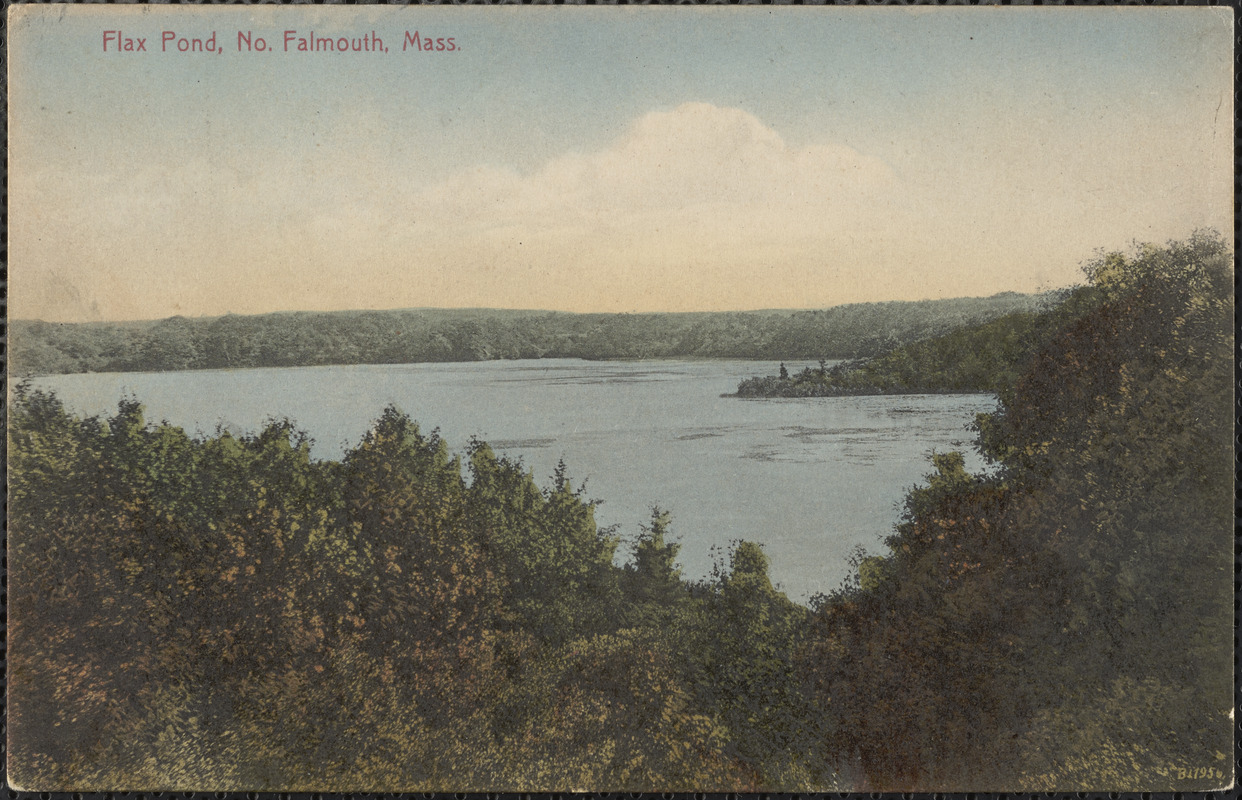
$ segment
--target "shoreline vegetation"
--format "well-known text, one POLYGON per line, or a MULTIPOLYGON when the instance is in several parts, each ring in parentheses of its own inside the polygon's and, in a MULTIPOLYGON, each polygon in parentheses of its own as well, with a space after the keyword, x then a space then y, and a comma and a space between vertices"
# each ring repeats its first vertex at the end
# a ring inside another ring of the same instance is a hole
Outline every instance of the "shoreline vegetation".
POLYGON ((944 334, 906 344, 874 357, 848 360, 829 366, 821 359, 819 367, 807 367, 791 376, 782 362, 779 375, 760 376, 742 380, 734 397, 752 398, 838 397, 867 395, 997 393, 1014 384, 1027 363, 1057 329, 1092 302, 1089 287, 1080 287, 1048 295, 1044 310, 1014 312, 989 321, 964 326, 944 334))
POLYGON ((823 310, 615 314, 589 314, 489 309, 416 309, 377 311, 297 312, 125 322, 54 323, 35 320, 10 321, 10 374, 20 377, 88 372, 137 372, 232 368, 381 364, 549 358, 624 360, 683 357, 757 359, 861 358, 879 355, 898 346, 1019 311, 1033 311, 1047 303, 1047 296, 1006 292, 991 297, 843 305, 823 310))
MULTIPOLYGON (((193 438, 169 424, 148 424, 137 401, 123 400, 113 418, 75 418, 52 395, 19 386, 10 413, 10 780, 26 789, 75 786, 137 790, 426 791, 1182 791, 1218 790, 1233 782, 1233 480, 1232 253, 1219 236, 1201 232, 1187 241, 1102 256, 1086 266, 1086 285, 1046 314, 998 321, 1024 355, 985 373, 996 385, 1000 409, 978 419, 978 446, 994 468, 971 475, 958 452, 934 454, 926 480, 907 494, 902 518, 878 553, 855 552, 851 579, 803 608, 773 588, 761 544, 736 542, 706 581, 685 581, 676 563, 675 525, 657 508, 622 566, 614 564, 618 536, 594 523, 593 504, 559 467, 547 485, 478 441, 461 456, 392 407, 340 461, 313 461, 306 437, 285 419, 254 435, 193 438)), ((999 336, 997 364, 1014 354, 999 336)))

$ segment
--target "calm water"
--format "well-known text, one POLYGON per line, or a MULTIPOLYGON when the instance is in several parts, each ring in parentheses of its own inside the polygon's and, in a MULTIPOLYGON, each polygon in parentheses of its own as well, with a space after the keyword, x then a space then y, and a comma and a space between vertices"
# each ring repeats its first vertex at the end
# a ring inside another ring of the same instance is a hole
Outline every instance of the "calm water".
POLYGON ((166 420, 193 433, 212 434, 218 424, 236 432, 257 430, 270 417, 290 417, 315 439, 314 455, 332 459, 357 442, 386 405, 393 403, 416 419, 426 432, 435 427, 458 453, 473 435, 488 441, 498 452, 521 457, 545 486, 559 459, 564 459, 574 484, 586 480, 588 496, 603 500, 596 517, 602 525, 618 524, 622 539, 633 540, 655 503, 672 512, 672 533, 682 545, 680 560, 687 576, 701 577, 712 571, 713 548, 741 538, 762 542, 771 560, 773 580, 798 601, 838 586, 847 573, 849 552, 858 543, 877 553, 898 516, 903 493, 929 470, 927 455, 933 450, 964 449, 970 468, 981 468, 967 426, 978 412, 994 409, 994 399, 979 395, 743 400, 720 396, 735 390, 740 378, 775 372, 775 364, 740 361, 585 362, 574 360, 525 361, 54 376, 35 380, 36 387, 54 389, 70 409, 86 414, 111 414, 122 395, 133 393, 146 407, 149 420, 166 420))

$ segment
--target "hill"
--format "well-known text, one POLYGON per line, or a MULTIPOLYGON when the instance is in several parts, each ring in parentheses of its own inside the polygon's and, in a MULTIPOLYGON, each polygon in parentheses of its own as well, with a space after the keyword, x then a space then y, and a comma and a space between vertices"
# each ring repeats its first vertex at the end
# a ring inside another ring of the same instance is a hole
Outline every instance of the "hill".
POLYGON ((850 359, 874 356, 901 345, 1013 313, 1034 311, 1046 304, 1047 296, 1004 293, 990 297, 844 305, 823 310, 677 313, 598 314, 482 309, 414 309, 379 311, 292 312, 208 318, 175 317, 142 322, 55 323, 14 319, 10 328, 10 373, 19 376, 72 373, 432 362, 538 358, 629 359, 685 357, 761 359, 850 359))
POLYGON ((1040 311, 1019 311, 982 323, 966 325, 939 336, 902 345, 874 358, 849 360, 831 367, 807 368, 798 373, 749 378, 738 384, 738 397, 799 397, 902 394, 999 392, 1013 384, 1027 360, 1066 319, 1079 312, 1083 304, 1089 302, 1087 289, 1067 290, 1058 301, 1040 311))

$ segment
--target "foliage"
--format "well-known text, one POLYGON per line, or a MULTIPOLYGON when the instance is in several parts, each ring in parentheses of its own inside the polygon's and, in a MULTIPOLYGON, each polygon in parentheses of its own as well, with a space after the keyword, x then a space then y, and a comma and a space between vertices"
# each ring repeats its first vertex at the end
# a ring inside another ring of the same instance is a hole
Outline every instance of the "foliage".
POLYGON ((180 317, 144 322, 70 324, 23 320, 11 321, 12 373, 24 376, 55 373, 370 364, 548 358, 623 359, 686 357, 713 358, 856 358, 876 355, 902 344, 1017 311, 1036 309, 1043 301, 1037 296, 1003 293, 994 297, 847 305, 824 310, 623 314, 575 314, 537 311, 416 309, 383 311, 301 312, 191 319, 180 317))
POLYGON ((745 379, 739 385, 737 395, 743 397, 802 397, 939 393, 995 392, 1013 383, 1021 367, 1058 322, 1059 315, 1054 308, 1041 311, 1020 311, 980 324, 963 326, 941 335, 908 343, 867 359, 846 361, 828 368, 822 359, 819 368, 808 367, 791 377, 782 363, 780 375, 745 379))
POLYGON ((806 631, 807 610, 795 604, 774 588, 768 575, 768 561, 759 544, 744 541, 736 544, 729 557, 728 569, 718 568, 716 580, 705 597, 709 638, 699 644, 698 690, 705 706, 716 709, 734 736, 733 753, 757 772, 765 790, 821 790, 834 784, 833 771, 828 763, 814 754, 822 736, 823 721, 810 705, 792 667, 806 631))
MULTIPOLYGON (((408 416, 390 407, 340 462, 312 460, 309 440, 287 420, 274 420, 255 435, 190 438, 175 426, 147 424, 137 401, 125 399, 110 419, 74 418, 53 395, 18 386, 11 417, 11 774, 21 786, 322 790, 749 789, 762 784, 771 748, 755 757, 756 721, 738 715, 738 707, 765 707, 788 663, 771 659, 790 650, 801 610, 771 588, 763 561, 742 557, 709 601, 681 578, 667 515, 657 510, 629 565, 614 566, 617 538, 595 525, 593 507, 561 467, 545 489, 521 466, 474 442, 463 465, 436 434, 425 435, 408 416), (707 674, 692 656, 723 634, 711 657, 729 673, 707 674), (727 692, 705 688, 728 678, 727 692), (770 676, 750 687, 749 676, 770 676)), ((784 707, 808 707, 788 681, 778 686, 784 707)))
POLYGON ((1229 637, 1231 614, 1231 275, 1229 250, 1214 234, 1197 234, 1188 241, 1100 257, 1085 268, 1090 283, 1058 312, 1011 386, 1000 387, 1001 409, 979 421, 980 443, 997 467, 985 476, 968 475, 958 454, 937 454, 926 485, 912 491, 886 556, 862 560, 856 580, 819 606, 803 669, 808 685, 840 727, 830 748, 857 756, 870 787, 881 789, 1178 790, 1220 787, 1232 778, 1229 637))

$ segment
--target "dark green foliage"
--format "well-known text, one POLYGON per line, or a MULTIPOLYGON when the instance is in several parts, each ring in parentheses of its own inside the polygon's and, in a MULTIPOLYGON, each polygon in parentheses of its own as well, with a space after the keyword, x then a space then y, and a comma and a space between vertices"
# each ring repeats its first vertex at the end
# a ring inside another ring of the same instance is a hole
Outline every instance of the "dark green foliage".
POLYGON ((51 395, 18 387, 11 417, 10 774, 22 786, 321 790, 476 789, 744 789, 774 784, 766 759, 778 751, 753 747, 765 723, 740 716, 741 708, 810 707, 791 694, 787 659, 802 610, 771 589, 762 560, 736 558, 735 570, 705 597, 681 579, 666 515, 656 511, 629 566, 613 565, 617 540, 594 523, 593 505, 570 482, 563 465, 544 490, 520 464, 496 457, 483 442, 470 446, 467 477, 443 441, 391 407, 340 462, 313 461, 307 439, 289 421, 274 421, 254 436, 191 439, 175 426, 146 424, 139 403, 127 399, 109 420, 74 418, 51 395), (727 692, 706 688, 727 678, 727 692))
POLYGON ((1199 234, 1188 241, 1102 257, 1086 269, 1090 283, 1059 310, 1011 385, 1000 387, 1001 410, 979 421, 981 444, 998 468, 986 476, 968 476, 958 454, 938 454, 926 486, 912 491, 886 557, 860 560, 857 581, 820 604, 803 669, 822 707, 839 725, 830 749, 856 754, 871 787, 879 789, 1180 790, 1220 787, 1232 779, 1230 623, 1231 619, 1231 257, 1216 235, 1199 234))
POLYGON ((1021 367, 1058 322, 1056 312, 1018 312, 983 324, 963 327, 935 338, 911 343, 864 361, 849 361, 827 368, 823 361, 818 369, 808 368, 790 377, 782 364, 781 375, 748 379, 739 384, 738 395, 744 397, 795 397, 888 394, 995 392, 1014 383, 1021 367))
POLYGON ((503 588, 504 605, 519 625, 541 642, 559 645, 573 638, 608 631, 619 599, 618 576, 612 564, 617 541, 596 528, 593 507, 569 483, 562 464, 549 491, 540 491, 534 479, 518 462, 496 457, 488 445, 476 441, 470 451, 471 482, 464 506, 472 528, 482 533, 482 545, 496 565, 503 588))
POLYGON ((681 572, 675 561, 681 545, 665 540, 670 520, 669 515, 658 508, 653 508, 651 527, 645 527, 634 548, 633 562, 625 568, 623 584, 628 606, 635 614, 634 623, 657 627, 665 627, 675 623, 679 615, 684 613, 690 599, 688 588, 681 579, 681 572))
POLYGON ((533 311, 432 309, 317 313, 303 312, 193 319, 176 317, 154 322, 62 324, 18 320, 11 322, 12 373, 23 376, 55 373, 400 363, 544 358, 627 359, 683 357, 738 358, 857 358, 875 355, 905 343, 1020 310, 1033 310, 1042 302, 1040 297, 1007 293, 985 298, 847 305, 825 310, 625 314, 575 314, 533 311))
POLYGON ((774 588, 768 574, 768 561, 759 544, 740 541, 730 554, 728 570, 718 569, 717 579, 704 598, 708 636, 701 644, 697 658, 702 662, 697 688, 705 706, 716 709, 734 736, 733 753, 760 774, 762 787, 771 790, 814 790, 832 784, 832 769, 819 753, 825 720, 808 701, 793 666, 807 628, 808 610, 795 604, 774 588))

